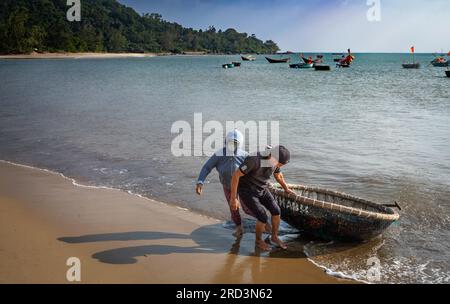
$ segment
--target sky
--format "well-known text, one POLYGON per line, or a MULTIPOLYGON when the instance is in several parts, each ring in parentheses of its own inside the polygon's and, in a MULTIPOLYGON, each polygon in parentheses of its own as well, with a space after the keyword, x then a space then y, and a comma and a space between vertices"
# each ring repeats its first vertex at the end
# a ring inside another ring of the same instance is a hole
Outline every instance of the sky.
POLYGON ((239 31, 257 35, 262 40, 274 40, 283 51, 324 52, 341 52, 351 48, 353 52, 408 52, 410 47, 414 45, 417 53, 426 52, 450 52, 450 46, 450 0, 118 0, 123 4, 132 7, 140 13, 161 13, 164 19, 197 29, 205 29, 211 26, 220 29, 234 28, 239 31), (369 10, 378 21, 369 21, 367 15, 369 10))

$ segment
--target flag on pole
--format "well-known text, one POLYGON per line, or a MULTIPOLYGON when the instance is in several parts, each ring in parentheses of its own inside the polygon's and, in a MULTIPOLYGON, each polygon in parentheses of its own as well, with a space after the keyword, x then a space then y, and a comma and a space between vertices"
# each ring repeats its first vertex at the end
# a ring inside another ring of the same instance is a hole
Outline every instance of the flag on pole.
POLYGON ((414 53, 415 52, 415 48, 413 45, 411 48, 411 53, 414 53))

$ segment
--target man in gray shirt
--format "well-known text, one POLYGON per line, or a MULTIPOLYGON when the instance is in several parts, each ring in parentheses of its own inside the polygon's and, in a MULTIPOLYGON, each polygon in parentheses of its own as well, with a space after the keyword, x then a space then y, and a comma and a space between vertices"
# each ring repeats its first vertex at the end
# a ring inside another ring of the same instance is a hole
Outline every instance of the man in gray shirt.
POLYGON ((271 241, 281 248, 286 249, 286 245, 279 239, 278 232, 281 219, 280 216, 280 209, 275 199, 268 189, 270 179, 272 175, 287 193, 294 193, 287 186, 280 168, 290 162, 290 152, 284 146, 280 146, 273 149, 265 156, 259 153, 255 156, 251 156, 246 159, 232 177, 231 188, 231 197, 230 201, 232 210, 239 209, 239 201, 237 197, 241 200, 257 219, 256 230, 256 246, 265 251, 270 250, 270 246, 262 238, 262 234, 266 228, 266 224, 268 224, 268 217, 265 208, 272 214, 272 230, 271 241))

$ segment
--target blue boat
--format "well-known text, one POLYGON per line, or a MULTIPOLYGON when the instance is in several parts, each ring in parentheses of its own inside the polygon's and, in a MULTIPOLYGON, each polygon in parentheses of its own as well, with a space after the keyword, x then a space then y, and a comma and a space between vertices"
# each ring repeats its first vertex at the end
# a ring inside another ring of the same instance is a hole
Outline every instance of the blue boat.
POLYGON ((221 66, 225 69, 233 68, 236 66, 232 63, 226 63, 228 64, 224 64, 221 66))
POLYGON ((437 58, 432 61, 431 60, 431 65, 433 65, 435 67, 448 67, 450 62, 449 60, 446 60, 442 57, 438 57, 440 58, 437 58))
POLYGON ((291 63, 290 68, 299 69, 307 69, 312 68, 314 67, 314 63, 309 64, 305 63, 295 63, 297 64, 292 64, 291 63))

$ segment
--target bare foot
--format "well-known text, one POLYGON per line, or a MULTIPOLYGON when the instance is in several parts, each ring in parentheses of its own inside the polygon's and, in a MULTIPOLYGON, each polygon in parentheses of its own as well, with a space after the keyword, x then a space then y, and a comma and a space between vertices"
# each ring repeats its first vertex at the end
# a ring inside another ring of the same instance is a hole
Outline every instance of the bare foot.
POLYGON ((273 237, 272 235, 271 241, 277 245, 279 247, 283 249, 287 249, 287 246, 277 237, 273 237))
POLYGON ((239 238, 243 236, 244 232, 243 228, 241 227, 243 226, 238 226, 233 234, 233 236, 239 238))
POLYGON ((267 243, 262 240, 256 240, 255 245, 261 250, 265 251, 269 251, 271 250, 271 246, 267 244, 267 243))

